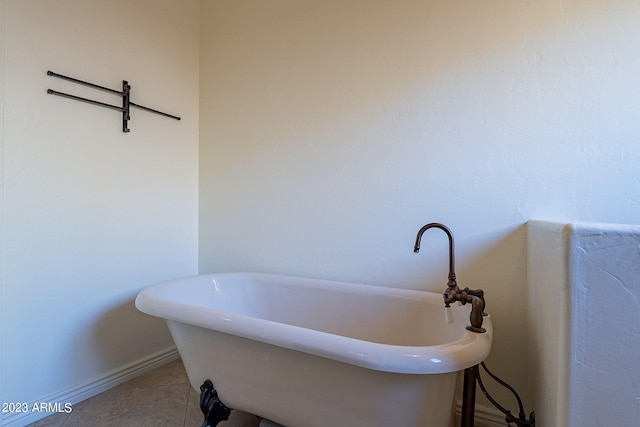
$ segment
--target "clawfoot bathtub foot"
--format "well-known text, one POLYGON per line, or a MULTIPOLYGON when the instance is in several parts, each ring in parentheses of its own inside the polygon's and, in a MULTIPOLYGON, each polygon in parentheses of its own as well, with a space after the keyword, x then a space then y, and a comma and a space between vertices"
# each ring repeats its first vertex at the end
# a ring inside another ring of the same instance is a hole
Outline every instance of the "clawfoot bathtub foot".
POLYGON ((210 380, 206 380, 200 387, 201 394, 200 395, 200 408, 205 418, 200 427, 215 427, 220 422, 228 419, 232 409, 225 406, 218 397, 217 391, 214 389, 213 384, 210 380))

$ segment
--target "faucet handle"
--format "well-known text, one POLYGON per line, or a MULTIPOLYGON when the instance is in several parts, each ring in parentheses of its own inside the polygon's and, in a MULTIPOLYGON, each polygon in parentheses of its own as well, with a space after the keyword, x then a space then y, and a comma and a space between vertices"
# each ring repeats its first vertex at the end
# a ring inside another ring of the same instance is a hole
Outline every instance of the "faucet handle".
POLYGON ((481 300, 481 305, 482 315, 484 316, 488 316, 488 313, 485 312, 486 304, 484 297, 484 291, 481 289, 471 290, 467 287, 466 289, 465 287, 465 292, 470 295, 477 297, 481 300))

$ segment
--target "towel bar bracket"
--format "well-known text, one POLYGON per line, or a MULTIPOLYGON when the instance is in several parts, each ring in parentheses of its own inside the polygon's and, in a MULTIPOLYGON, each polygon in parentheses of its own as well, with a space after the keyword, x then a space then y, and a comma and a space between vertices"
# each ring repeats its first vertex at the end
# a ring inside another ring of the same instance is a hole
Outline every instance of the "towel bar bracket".
POLYGON ((131 131, 128 127, 128 122, 130 119, 129 108, 130 110, 130 95, 131 87, 127 81, 123 80, 122 85, 123 90, 122 91, 122 96, 123 100, 122 101, 122 107, 123 123, 122 121, 123 132, 127 133, 131 131))

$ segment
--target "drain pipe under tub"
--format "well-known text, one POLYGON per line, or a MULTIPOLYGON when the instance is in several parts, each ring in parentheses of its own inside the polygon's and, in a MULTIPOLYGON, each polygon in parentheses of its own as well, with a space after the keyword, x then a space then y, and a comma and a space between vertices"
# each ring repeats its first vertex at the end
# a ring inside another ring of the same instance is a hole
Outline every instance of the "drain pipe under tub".
POLYGON ((473 366, 465 369, 464 372, 463 397, 461 419, 461 427, 474 427, 475 411, 475 405, 476 385, 478 369, 478 365, 473 366))

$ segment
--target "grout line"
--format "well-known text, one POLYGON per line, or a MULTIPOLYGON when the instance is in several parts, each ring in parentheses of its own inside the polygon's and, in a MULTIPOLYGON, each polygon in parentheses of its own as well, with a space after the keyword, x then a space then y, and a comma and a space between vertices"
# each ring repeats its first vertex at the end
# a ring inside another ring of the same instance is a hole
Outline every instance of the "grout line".
POLYGON ((187 427, 187 419, 189 411, 188 412, 189 407, 189 403, 191 398, 191 394, 193 391, 192 387, 189 384, 189 390, 187 396, 187 398, 184 410, 183 427, 187 427))

